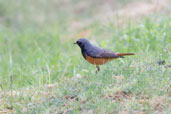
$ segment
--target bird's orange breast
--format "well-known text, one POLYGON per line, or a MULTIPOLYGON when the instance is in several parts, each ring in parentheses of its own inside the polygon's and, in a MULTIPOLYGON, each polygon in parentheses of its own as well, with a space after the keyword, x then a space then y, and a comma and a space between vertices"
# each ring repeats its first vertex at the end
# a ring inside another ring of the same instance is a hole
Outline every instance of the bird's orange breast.
POLYGON ((86 59, 89 63, 97 65, 101 65, 107 63, 107 62, 112 60, 117 58, 94 58, 86 55, 86 59))

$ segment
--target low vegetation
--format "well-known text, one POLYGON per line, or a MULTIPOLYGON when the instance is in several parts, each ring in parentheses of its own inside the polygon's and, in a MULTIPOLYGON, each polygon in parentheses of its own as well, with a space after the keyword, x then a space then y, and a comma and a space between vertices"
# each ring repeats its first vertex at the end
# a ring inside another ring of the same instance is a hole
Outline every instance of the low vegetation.
POLYGON ((30 114, 41 113, 106 113, 126 113, 145 114, 150 113, 169 114, 171 111, 171 75, 171 20, 170 16, 156 14, 147 16, 134 22, 130 20, 126 22, 120 23, 114 19, 103 23, 94 20, 80 29, 75 24, 67 23, 63 24, 57 23, 47 28, 42 29, 38 28, 30 27, 22 29, 3 25, 0 29, 0 113, 26 113, 30 114), (127 57, 113 61, 101 66, 101 71, 97 73, 95 67, 84 60, 81 54, 79 47, 72 44, 80 37, 86 37, 95 45, 109 49, 110 49, 116 52, 131 52, 136 53, 136 55, 127 57), (76 27, 76 31, 69 27, 76 27))

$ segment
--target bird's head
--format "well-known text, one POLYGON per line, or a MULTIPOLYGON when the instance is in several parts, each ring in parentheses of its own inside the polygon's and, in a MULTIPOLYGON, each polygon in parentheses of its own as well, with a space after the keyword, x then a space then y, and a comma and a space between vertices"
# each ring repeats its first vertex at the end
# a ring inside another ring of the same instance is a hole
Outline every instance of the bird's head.
POLYGON ((84 48, 86 45, 90 45, 90 43, 87 39, 83 38, 81 38, 77 40, 74 44, 77 44, 80 48, 84 48))

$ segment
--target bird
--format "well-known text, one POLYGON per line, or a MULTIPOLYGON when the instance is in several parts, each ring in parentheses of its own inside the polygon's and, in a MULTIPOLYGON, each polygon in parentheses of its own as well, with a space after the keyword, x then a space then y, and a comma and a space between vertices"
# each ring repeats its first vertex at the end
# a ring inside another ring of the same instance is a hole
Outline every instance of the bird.
POLYGON ((115 59, 122 58, 124 58, 124 56, 135 55, 135 53, 116 53, 110 50, 104 49, 93 45, 85 38, 81 38, 77 40, 74 44, 77 44, 81 49, 82 56, 83 56, 85 60, 86 60, 90 63, 96 65, 97 71, 97 72, 101 70, 100 69, 99 65, 102 65, 106 63, 115 59))

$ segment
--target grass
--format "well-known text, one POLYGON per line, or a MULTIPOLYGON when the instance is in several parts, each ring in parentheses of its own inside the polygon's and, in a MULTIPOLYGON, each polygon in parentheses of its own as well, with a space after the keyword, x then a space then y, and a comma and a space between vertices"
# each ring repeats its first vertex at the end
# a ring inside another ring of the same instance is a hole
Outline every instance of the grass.
POLYGON ((95 72, 95 67, 87 63, 82 57, 79 48, 72 43, 76 40, 74 39, 65 41, 60 38, 61 33, 51 32, 41 32, 9 34, 1 31, 1 58, 0 73, 1 77, 0 81, 2 89, 1 98, 2 101, 0 107, 1 110, 5 109, 13 111, 17 113, 50 113, 54 112, 83 113, 122 113, 126 112, 133 113, 150 113, 155 112, 170 113, 170 68, 167 66, 170 65, 170 48, 171 41, 169 32, 171 23, 170 18, 163 18, 157 19, 151 18, 153 19, 145 19, 139 23, 128 25, 127 27, 121 28, 114 32, 108 31, 117 29, 109 23, 104 26, 97 24, 90 29, 94 32, 90 35, 99 37, 100 41, 97 42, 100 46, 113 49, 118 52, 135 52, 136 55, 111 62, 101 67, 101 71, 98 73, 95 72), (166 60, 166 65, 159 65, 156 63, 160 60, 166 60), (106 36, 100 36, 105 32, 109 35, 108 39, 102 39, 106 36), (95 28, 101 28, 98 30, 95 28))
MULTIPOLYGON (((160 113, 169 114, 171 105, 171 87, 170 83, 171 79, 171 72, 170 68, 171 62, 171 35, 170 31, 171 27, 171 20, 170 16, 161 16, 151 15, 135 22, 129 21, 130 22, 118 26, 117 20, 112 20, 102 24, 100 21, 95 21, 93 20, 91 24, 85 24, 83 28, 76 31, 71 30, 71 25, 70 18, 63 23, 58 22, 54 24, 47 23, 39 28, 33 27, 36 22, 30 23, 30 21, 26 20, 27 23, 25 27, 25 22, 20 24, 19 28, 15 28, 17 21, 9 17, 9 23, 5 21, 0 29, 0 113, 26 113, 30 114, 41 113, 39 114, 48 113, 132 113, 143 114, 160 113), (101 66, 101 70, 98 74, 95 67, 84 60, 81 54, 79 47, 73 44, 80 36, 86 36, 94 44, 98 46, 110 49, 116 52, 134 52, 136 55, 113 61, 101 66), (158 61, 165 61, 165 64, 158 65, 158 61), (47 28, 43 27, 47 24, 47 28), (34 24, 28 27, 29 24, 34 24)), ((4 6, 0 12, 0 16, 12 11, 11 8, 8 12, 4 6)), ((62 16, 60 21, 65 17, 62 16)))

